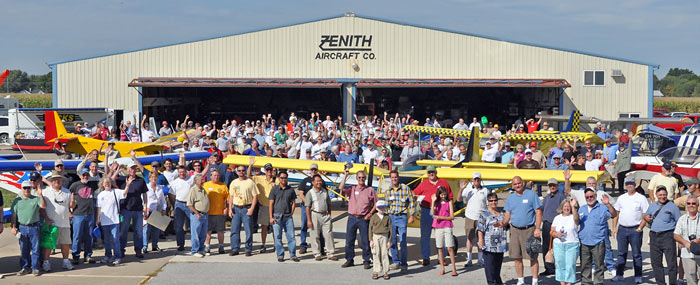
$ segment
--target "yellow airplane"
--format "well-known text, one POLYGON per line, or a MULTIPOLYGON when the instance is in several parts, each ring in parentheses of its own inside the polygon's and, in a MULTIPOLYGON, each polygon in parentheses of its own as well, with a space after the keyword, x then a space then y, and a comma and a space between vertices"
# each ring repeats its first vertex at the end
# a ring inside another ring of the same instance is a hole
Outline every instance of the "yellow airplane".
MULTIPOLYGON (((93 150, 97 150, 107 144, 107 141, 82 136, 76 134, 68 133, 64 125, 55 111, 45 111, 45 118, 46 125, 45 136, 45 144, 60 144, 65 143, 65 151, 85 155, 93 150)), ((131 150, 135 151, 137 156, 155 154, 167 148, 170 148, 183 142, 187 137, 192 138, 198 137, 196 130, 188 130, 187 134, 180 132, 167 136, 163 137, 153 142, 142 143, 140 142, 126 142, 116 141, 113 148, 120 152, 122 157, 129 157, 131 150)), ((100 154, 99 160, 104 161, 104 155, 100 154)))

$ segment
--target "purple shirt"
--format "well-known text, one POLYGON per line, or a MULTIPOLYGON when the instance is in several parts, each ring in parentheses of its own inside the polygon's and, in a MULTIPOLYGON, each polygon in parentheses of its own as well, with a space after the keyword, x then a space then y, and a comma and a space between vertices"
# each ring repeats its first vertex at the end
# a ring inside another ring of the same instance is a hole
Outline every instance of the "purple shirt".
MULTIPOLYGON (((445 217, 449 217, 450 215, 450 204, 451 203, 448 202, 444 203, 439 203, 435 204, 435 216, 445 217)), ((433 219, 432 227, 435 228, 442 228, 453 227, 453 222, 450 220, 440 220, 436 218, 433 219)))

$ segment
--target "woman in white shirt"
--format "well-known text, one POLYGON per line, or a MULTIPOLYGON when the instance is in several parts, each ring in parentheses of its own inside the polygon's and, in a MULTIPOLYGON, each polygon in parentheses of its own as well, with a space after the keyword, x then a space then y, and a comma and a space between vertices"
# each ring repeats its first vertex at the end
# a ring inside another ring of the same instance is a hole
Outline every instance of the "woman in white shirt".
POLYGON ((577 211, 573 211, 576 201, 567 199, 560 204, 558 211, 560 214, 554 218, 551 227, 550 234, 552 238, 552 246, 556 268, 555 275, 556 280, 561 282, 562 285, 567 284, 572 284, 576 282, 576 264, 579 254, 579 244, 578 231, 579 219, 577 211))
POLYGON ((154 252, 161 251, 158 245, 158 239, 159 241, 161 231, 157 228, 147 224, 148 217, 155 211, 159 211, 162 215, 166 216, 166 208, 167 206, 163 191, 163 185, 157 185, 158 174, 156 170, 149 173, 149 184, 147 184, 148 192, 147 190, 148 211, 147 216, 144 216, 143 235, 143 250, 146 254, 148 246, 148 235, 152 236, 151 237, 152 249, 154 252))
POLYGON ((115 181, 112 177, 106 176, 100 182, 100 188, 102 188, 97 198, 97 215, 96 226, 102 226, 104 237, 105 256, 102 260, 103 264, 111 263, 119 266, 121 257, 119 234, 120 217, 119 200, 125 198, 130 184, 134 178, 128 178, 125 190, 117 189, 115 181))

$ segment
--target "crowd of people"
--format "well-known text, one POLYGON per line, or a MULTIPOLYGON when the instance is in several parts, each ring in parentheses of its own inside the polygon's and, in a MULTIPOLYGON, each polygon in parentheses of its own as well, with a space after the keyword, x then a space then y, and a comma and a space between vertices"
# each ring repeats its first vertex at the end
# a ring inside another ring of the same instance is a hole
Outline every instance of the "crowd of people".
MULTIPOLYGON (((252 256, 254 227, 260 228, 261 243, 257 253, 266 254, 268 226, 272 232, 276 260, 299 262, 298 254, 305 254, 310 247, 315 260, 338 261, 331 219, 333 191, 328 190, 315 162, 306 172, 310 176, 293 189, 288 180, 289 173, 270 164, 260 168, 254 167, 255 157, 246 165, 229 166, 221 162, 229 154, 282 157, 322 161, 365 162, 374 159, 380 167, 389 168, 391 185, 381 200, 374 189, 366 184, 367 173, 355 173, 356 185, 347 186, 348 171, 343 174, 337 191, 348 199, 344 267, 355 266, 355 241, 360 240, 363 268, 373 270, 372 279, 389 279, 389 270, 408 273, 407 226, 420 217, 420 257, 424 266, 429 265, 431 249, 437 248, 441 275, 446 274, 445 257, 450 259, 452 277, 457 275, 454 234, 454 201, 465 204, 466 266, 483 266, 488 284, 502 284, 500 271, 505 252, 514 260, 518 284, 525 284, 524 259, 529 261, 532 284, 537 284, 540 275, 552 275, 563 284, 575 283, 579 257, 581 262, 581 280, 583 284, 602 284, 606 273, 615 281, 623 280, 628 250, 632 251, 635 283, 642 283, 641 246, 644 226, 650 225, 650 256, 656 282, 675 284, 680 278, 697 285, 697 264, 693 254, 700 254, 700 240, 697 236, 697 210, 700 182, 694 177, 684 184, 674 176, 674 165, 664 165, 664 171, 652 179, 645 194, 633 180, 623 178, 624 192, 615 201, 591 176, 585 185, 571 185, 570 170, 596 170, 610 166, 617 173, 628 171, 615 162, 615 157, 626 155, 625 132, 606 137, 610 143, 600 152, 589 142, 559 142, 545 153, 537 149, 537 144, 517 145, 513 151, 508 141, 501 140, 498 125, 482 124, 475 119, 469 125, 460 119, 454 129, 468 129, 477 126, 494 136, 484 150, 485 161, 513 164, 517 168, 544 168, 564 171, 565 181, 549 179, 547 192, 539 196, 528 182, 517 176, 512 181, 513 193, 507 197, 503 211, 498 207, 499 197, 482 184, 481 174, 475 172, 470 182, 461 181, 455 194, 446 179, 438 178, 436 166, 427 166, 427 178, 413 189, 399 182, 399 173, 392 164, 419 154, 432 158, 463 159, 465 145, 455 138, 435 137, 427 144, 417 143, 419 139, 400 131, 404 125, 418 122, 409 117, 365 117, 344 125, 328 116, 323 121, 317 112, 307 120, 297 118, 293 112, 287 121, 279 124, 267 114, 257 121, 227 121, 218 128, 215 121, 200 125, 186 119, 172 128, 166 121, 158 132, 151 131, 144 116, 139 129, 128 121, 110 134, 115 140, 150 141, 189 128, 197 131, 183 145, 183 150, 206 150, 212 153, 209 159, 186 164, 183 153, 178 161, 153 162, 151 172, 137 161, 124 166, 113 162, 119 155, 109 144, 105 150, 96 150, 85 156, 77 170, 78 180, 66 171, 61 160, 55 161, 55 169, 46 177, 41 177, 41 164, 22 185, 22 193, 12 204, 11 234, 19 235, 21 254, 19 275, 52 271, 49 255, 53 248, 39 248, 42 223, 57 227, 56 247, 62 252, 62 267, 69 270, 81 263, 95 263, 92 253, 96 230, 103 238, 105 253, 101 263, 119 265, 126 254, 128 228, 133 227, 133 253, 138 258, 143 258, 151 241, 151 251, 159 251, 160 229, 144 222, 154 215, 172 216, 178 252, 185 252, 185 223, 190 229, 190 255, 199 258, 212 254, 212 234, 217 233, 218 254, 225 254, 224 235, 227 220, 231 220, 229 255, 252 256), (292 217, 297 210, 297 200, 301 201, 299 231, 292 217), (105 154, 105 168, 99 169, 97 158, 101 151, 105 154), (617 238, 617 263, 610 241, 617 238), (678 275, 678 246, 684 275, 678 275), (288 257, 286 260, 282 232, 286 234, 288 257), (668 266, 668 282, 664 276, 663 256, 668 266), (539 255, 543 257, 545 271, 540 274, 539 255), (477 261, 473 260, 473 247, 477 247, 477 261), (681 216, 679 207, 686 208, 687 213, 681 216), (296 234, 301 238, 297 250, 296 234), (241 230, 246 234, 241 245, 241 230)), ((526 120, 527 131, 539 130, 540 121, 526 120)), ((525 125, 515 125, 505 133, 525 131, 525 125)), ((439 126, 436 120, 426 119, 426 125, 439 126)), ((102 127, 85 135, 102 134, 102 127)))

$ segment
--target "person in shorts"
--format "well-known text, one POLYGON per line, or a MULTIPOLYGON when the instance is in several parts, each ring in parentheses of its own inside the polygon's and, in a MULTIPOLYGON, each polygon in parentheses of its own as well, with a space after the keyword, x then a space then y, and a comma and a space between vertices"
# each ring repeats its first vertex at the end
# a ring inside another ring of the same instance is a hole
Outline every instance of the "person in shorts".
POLYGON ((454 215, 452 202, 448 197, 448 192, 446 188, 442 186, 438 186, 437 193, 433 195, 432 199, 431 212, 433 219, 432 227, 434 228, 436 245, 438 253, 439 261, 441 266, 440 275, 444 275, 445 271, 444 265, 445 265, 443 248, 447 246, 452 267, 452 271, 451 276, 457 276, 458 274, 456 270, 455 259, 453 231, 453 223, 454 215))
POLYGON ((207 236, 205 242, 205 255, 210 255, 211 236, 213 232, 217 232, 218 248, 218 254, 225 254, 224 245, 224 234, 226 221, 226 217, 228 213, 228 201, 229 191, 227 186, 221 182, 221 174, 218 169, 212 168, 209 174, 211 180, 204 183, 203 187, 207 193, 210 203, 207 232, 207 236))
POLYGON ((253 175, 253 164, 255 159, 254 157, 250 159, 250 164, 247 170, 247 174, 253 181, 255 183, 258 190, 257 200, 259 208, 258 210, 256 223, 261 225, 261 244, 262 242, 260 253, 266 253, 266 241, 268 230, 268 226, 270 225, 269 208, 269 196, 272 189, 276 184, 275 172, 271 164, 267 163, 264 167, 265 171, 265 175, 253 175))
MULTIPOLYGON (((69 259, 72 242, 70 224, 70 206, 75 202, 71 200, 71 194, 69 190, 61 185, 65 177, 56 171, 52 171, 51 175, 48 177, 49 187, 41 193, 46 201, 45 221, 48 225, 52 225, 58 228, 57 246, 60 246, 63 260, 62 267, 68 270, 73 270, 73 265, 69 259)), ((42 269, 47 272, 51 271, 51 265, 49 261, 49 256, 51 255, 52 249, 45 248, 42 269)))

